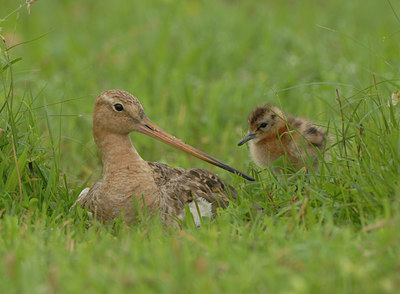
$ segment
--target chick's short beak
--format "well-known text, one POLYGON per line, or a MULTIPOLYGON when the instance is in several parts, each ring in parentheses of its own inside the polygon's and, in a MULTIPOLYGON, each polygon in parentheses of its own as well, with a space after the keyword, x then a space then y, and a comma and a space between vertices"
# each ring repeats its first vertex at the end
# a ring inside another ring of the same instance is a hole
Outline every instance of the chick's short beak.
POLYGON ((256 134, 254 133, 248 132, 248 133, 239 143, 238 141, 238 146, 240 146, 251 140, 255 138, 256 134))

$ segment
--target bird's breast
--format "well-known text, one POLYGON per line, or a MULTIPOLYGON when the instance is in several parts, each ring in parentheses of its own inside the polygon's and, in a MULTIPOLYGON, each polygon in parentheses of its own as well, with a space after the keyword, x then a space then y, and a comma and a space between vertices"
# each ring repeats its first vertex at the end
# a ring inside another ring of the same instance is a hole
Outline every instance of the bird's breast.
POLYGON ((254 162, 261 167, 265 168, 276 160, 284 154, 284 148, 279 140, 260 140, 258 143, 250 142, 249 151, 250 149, 250 155, 254 162))

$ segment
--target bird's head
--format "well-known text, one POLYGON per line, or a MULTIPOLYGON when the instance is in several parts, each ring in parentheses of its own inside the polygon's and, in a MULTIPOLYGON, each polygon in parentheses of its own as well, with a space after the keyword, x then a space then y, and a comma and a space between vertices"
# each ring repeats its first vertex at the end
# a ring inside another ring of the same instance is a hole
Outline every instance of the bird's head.
POLYGON ((249 141, 252 140, 256 143, 263 139, 276 134, 276 129, 280 129, 285 119, 283 112, 278 108, 271 105, 267 104, 265 105, 256 107, 248 117, 248 134, 237 144, 240 146, 249 141))
POLYGON ((100 94, 96 99, 93 120, 93 128, 106 132, 125 135, 133 131, 139 131, 144 128, 147 128, 146 124, 148 120, 145 114, 142 106, 138 99, 129 93, 121 90, 109 90, 100 94))

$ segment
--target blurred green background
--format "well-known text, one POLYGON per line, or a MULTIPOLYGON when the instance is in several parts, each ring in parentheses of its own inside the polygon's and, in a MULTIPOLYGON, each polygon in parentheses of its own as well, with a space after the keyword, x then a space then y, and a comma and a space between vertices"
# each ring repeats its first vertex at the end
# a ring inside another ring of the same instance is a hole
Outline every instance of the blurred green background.
POLYGON ((0 293, 81 293, 147 293, 396 293, 400 286, 400 233, 400 150, 399 105, 390 104, 392 93, 399 89, 400 1, 322 0, 258 1, 254 0, 152 1, 61 1, 39 0, 31 4, 30 15, 25 1, 0 0, 0 33, 4 38, 0 53, 0 125, 6 132, 0 138, 0 260, 0 293), (184 220, 181 231, 163 227, 157 219, 144 219, 136 226, 127 226, 119 220, 109 225, 100 224, 80 209, 70 209, 81 189, 101 178, 101 161, 91 133, 93 102, 99 93, 112 87, 127 90, 139 98, 149 118, 167 131, 188 143, 256 177, 258 181, 250 183, 141 134, 132 134, 132 141, 144 159, 184 167, 203 167, 217 173, 237 189, 238 199, 199 229, 189 220, 184 220), (247 131, 247 116, 254 107, 267 102, 279 106, 287 113, 308 118, 319 125, 328 127, 332 138, 331 156, 317 172, 276 177, 269 170, 263 171, 250 162, 246 146, 237 147, 237 143, 247 131), (253 210, 255 202, 264 208, 263 212, 253 210), (336 88, 340 93, 342 109, 337 101, 336 88), (10 68, 7 55, 16 62, 10 68), (15 158, 22 174, 17 176, 15 158))

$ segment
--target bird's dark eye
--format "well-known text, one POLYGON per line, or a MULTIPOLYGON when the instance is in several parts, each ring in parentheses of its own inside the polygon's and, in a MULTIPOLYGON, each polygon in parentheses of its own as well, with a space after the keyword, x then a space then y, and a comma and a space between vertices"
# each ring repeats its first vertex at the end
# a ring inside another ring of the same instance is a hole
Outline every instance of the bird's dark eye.
POLYGON ((123 105, 118 103, 114 105, 115 110, 118 111, 122 111, 123 109, 123 105))
POLYGON ((269 124, 267 123, 264 123, 260 124, 259 128, 264 128, 269 124))

